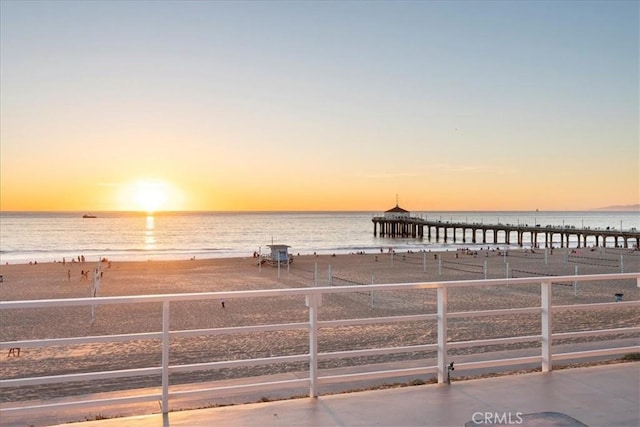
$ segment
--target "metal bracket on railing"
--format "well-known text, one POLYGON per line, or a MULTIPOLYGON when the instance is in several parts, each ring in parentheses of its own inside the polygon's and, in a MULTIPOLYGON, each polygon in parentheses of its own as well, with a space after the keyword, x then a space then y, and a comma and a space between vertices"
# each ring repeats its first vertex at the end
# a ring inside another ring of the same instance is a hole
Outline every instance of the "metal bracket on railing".
POLYGON ((455 370, 454 366, 454 362, 452 362, 447 365, 447 384, 450 384, 451 382, 450 373, 455 370))

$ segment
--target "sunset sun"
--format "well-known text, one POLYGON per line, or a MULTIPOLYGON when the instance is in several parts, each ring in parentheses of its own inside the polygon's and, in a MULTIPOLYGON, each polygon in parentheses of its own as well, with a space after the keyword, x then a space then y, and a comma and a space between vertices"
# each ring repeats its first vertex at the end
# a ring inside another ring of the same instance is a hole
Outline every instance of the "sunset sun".
POLYGON ((128 210, 133 210, 151 213, 171 208, 175 201, 175 191, 168 183, 160 181, 141 180, 130 184, 124 188, 123 200, 124 208, 128 210))
POLYGON ((139 209, 149 212, 154 212, 163 208, 167 200, 165 185, 161 183, 143 182, 138 182, 136 185, 136 189, 134 195, 134 199, 136 204, 139 209))

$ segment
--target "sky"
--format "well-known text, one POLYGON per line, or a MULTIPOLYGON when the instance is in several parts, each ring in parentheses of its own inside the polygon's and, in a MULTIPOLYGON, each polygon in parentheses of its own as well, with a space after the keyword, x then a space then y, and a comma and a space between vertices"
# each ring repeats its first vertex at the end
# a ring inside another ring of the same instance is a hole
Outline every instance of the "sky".
POLYGON ((29 210, 103 211, 108 210, 345 210, 382 211, 397 204, 409 210, 579 210, 640 203, 639 80, 639 3, 635 1, 414 1, 410 2, 128 1, 0 1, 0 211, 29 210))

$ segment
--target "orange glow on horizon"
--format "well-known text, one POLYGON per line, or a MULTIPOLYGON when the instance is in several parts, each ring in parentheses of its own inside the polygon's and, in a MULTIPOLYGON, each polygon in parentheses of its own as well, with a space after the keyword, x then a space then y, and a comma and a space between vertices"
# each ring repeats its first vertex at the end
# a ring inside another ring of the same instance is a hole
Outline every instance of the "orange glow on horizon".
POLYGON ((419 179, 407 179, 396 182, 374 181, 351 182, 346 186, 320 179, 299 179, 295 182, 236 178, 230 175, 216 179, 203 179, 197 175, 182 178, 169 175, 165 178, 142 178, 116 182, 92 182, 79 180, 72 182, 49 182, 24 180, 19 187, 11 185, 11 181, 3 180, 0 209, 4 211, 78 211, 82 212, 121 211, 157 212, 162 211, 360 211, 381 212, 394 206, 398 194, 400 206, 410 211, 534 211, 587 210, 615 205, 632 205, 638 203, 624 187, 619 188, 604 179, 599 188, 593 187, 588 198, 582 190, 583 180, 568 180, 563 183, 565 190, 561 192, 548 191, 557 184, 553 179, 537 178, 537 185, 527 185, 528 191, 522 191, 523 180, 506 180, 494 183, 490 177, 480 177, 443 180, 433 177, 429 179, 430 185, 419 179))

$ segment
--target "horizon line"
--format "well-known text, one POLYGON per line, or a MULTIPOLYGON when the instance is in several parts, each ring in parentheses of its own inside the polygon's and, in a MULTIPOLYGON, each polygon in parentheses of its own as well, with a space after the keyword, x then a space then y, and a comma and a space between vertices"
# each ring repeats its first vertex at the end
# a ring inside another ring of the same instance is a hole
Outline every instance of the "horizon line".
MULTIPOLYGON (((44 209, 28 210, 24 209, 6 210, 0 209, 0 213, 89 213, 123 213, 152 215, 157 214, 190 213, 359 213, 384 212, 387 210, 373 209, 364 210, 362 209, 349 210, 337 209, 306 209, 262 210, 217 210, 195 209, 169 210, 159 210, 150 212, 141 210, 121 210, 117 209, 107 210, 87 210, 65 209, 44 209)), ((542 209, 544 210, 500 209, 477 210, 469 209, 440 209, 436 210, 422 209, 418 209, 408 212, 519 212, 533 213, 556 212, 589 212, 596 211, 629 212, 640 211, 640 204, 632 205, 617 205, 585 209, 542 209)))

